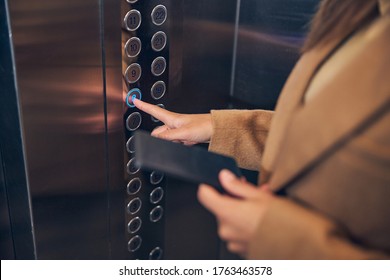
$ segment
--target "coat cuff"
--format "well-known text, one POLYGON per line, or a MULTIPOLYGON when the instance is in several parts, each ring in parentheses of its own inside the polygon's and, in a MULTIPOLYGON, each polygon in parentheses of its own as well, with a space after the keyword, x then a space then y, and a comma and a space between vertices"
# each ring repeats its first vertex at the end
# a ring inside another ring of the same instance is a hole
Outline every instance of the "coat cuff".
POLYGON ((235 158, 240 167, 252 170, 259 170, 261 158, 264 150, 264 146, 268 133, 273 113, 273 111, 259 110, 213 110, 211 113, 213 125, 213 134, 210 143, 209 150, 214 152, 235 158))

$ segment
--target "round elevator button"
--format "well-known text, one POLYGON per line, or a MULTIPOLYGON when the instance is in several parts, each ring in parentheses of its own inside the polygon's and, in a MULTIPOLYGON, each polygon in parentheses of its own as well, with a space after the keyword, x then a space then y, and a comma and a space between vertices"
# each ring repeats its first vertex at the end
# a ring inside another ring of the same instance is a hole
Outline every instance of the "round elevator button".
POLYGON ((138 193, 142 186, 142 183, 140 179, 138 178, 133 178, 127 185, 127 192, 129 195, 133 195, 137 193, 138 193))
POLYGON ((164 178, 164 173, 156 171, 153 171, 150 176, 150 182, 152 185, 156 185, 160 183, 161 183, 161 182, 164 178))
POLYGON ((128 93, 126 97, 126 103, 128 107, 133 108, 136 106, 133 104, 133 100, 136 99, 142 100, 142 94, 140 90, 141 89, 136 88, 132 88, 128 93))
POLYGON ((138 10, 132 9, 134 10, 130 10, 125 16, 124 20, 125 28, 129 31, 134 31, 138 29, 141 24, 141 14, 138 10))
POLYGON ((150 197, 150 201, 152 204, 156 204, 160 202, 162 199, 164 195, 164 190, 160 187, 159 187, 155 189, 151 192, 150 197))
POLYGON ((137 213, 140 209, 142 205, 142 200, 141 202, 140 198, 135 198, 129 202, 127 206, 127 209, 129 214, 133 214, 137 213))
POLYGON ((128 243, 128 249, 130 252, 134 252, 138 250, 141 246, 142 242, 142 238, 141 237, 137 235, 130 239, 130 241, 128 243))
POLYGON ((142 46, 141 40, 140 39, 136 37, 131 37, 126 43, 124 48, 125 50, 126 55, 129 57, 136 57, 140 53, 142 46))
POLYGON ((166 62, 165 58, 160 56, 153 60, 151 67, 151 71, 154 76, 159 76, 163 74, 166 69, 166 62))
POLYGON ((126 127, 129 131, 133 131, 139 128, 141 124, 142 120, 141 114, 138 112, 132 112, 134 113, 130 114, 126 121, 126 127))
POLYGON ((164 82, 165 81, 158 81, 152 86, 151 90, 151 94, 152 98, 156 100, 161 99, 164 95, 166 91, 166 86, 164 82))
POLYGON ((140 170, 140 168, 136 163, 135 158, 131 159, 127 164, 127 170, 128 174, 132 175, 136 173, 140 170))
POLYGON ((163 250, 159 247, 154 248, 150 253, 149 256, 149 260, 161 260, 163 255, 163 250))
POLYGON ((166 21, 167 17, 167 10, 165 6, 163 5, 157 5, 152 11, 151 15, 152 21, 154 24, 158 26, 163 24, 166 21))
POLYGON ((166 45, 167 41, 167 37, 165 33, 162 31, 158 31, 160 32, 155 33, 152 38, 151 41, 151 45, 153 50, 157 52, 163 50, 166 45))
POLYGON ((134 136, 131 136, 126 143, 126 149, 128 153, 134 153, 135 151, 135 149, 134 136))
POLYGON ((139 231, 141 227, 142 223, 142 220, 138 217, 134 218, 128 223, 128 232, 131 234, 133 234, 139 231))
POLYGON ((153 209, 152 210, 149 215, 151 223, 152 222, 158 222, 163 216, 163 208, 160 206, 158 206, 153 209))
POLYGON ((137 2, 139 0, 125 0, 129 3, 132 4, 137 2))
POLYGON ((140 79, 142 72, 141 66, 137 63, 132 63, 130 66, 129 65, 125 71, 125 75, 126 81, 130 84, 137 82, 140 79))

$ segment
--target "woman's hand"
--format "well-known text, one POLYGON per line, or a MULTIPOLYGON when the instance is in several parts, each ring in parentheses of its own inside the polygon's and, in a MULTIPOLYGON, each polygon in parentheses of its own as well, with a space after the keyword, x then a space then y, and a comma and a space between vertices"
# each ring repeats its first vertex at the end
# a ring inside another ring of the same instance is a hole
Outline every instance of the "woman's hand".
POLYGON ((235 197, 225 195, 218 193, 215 189, 210 186, 202 184, 198 191, 198 199, 205 207, 215 215, 218 221, 218 231, 220 238, 226 241, 229 250, 242 256, 246 256, 248 252, 248 245, 254 236, 255 232, 261 221, 273 196, 268 190, 266 185, 258 188, 242 179, 238 178, 232 173, 226 170, 222 170, 219 175, 220 182, 227 191, 235 197))
POLYGON ((138 109, 147 113, 158 119, 164 123, 164 125, 156 128, 151 135, 158 138, 176 142, 180 142, 186 145, 193 145, 199 143, 204 143, 210 141, 213 131, 211 116, 211 114, 180 114, 168 111, 157 106, 142 101, 134 98, 133 103, 138 109))

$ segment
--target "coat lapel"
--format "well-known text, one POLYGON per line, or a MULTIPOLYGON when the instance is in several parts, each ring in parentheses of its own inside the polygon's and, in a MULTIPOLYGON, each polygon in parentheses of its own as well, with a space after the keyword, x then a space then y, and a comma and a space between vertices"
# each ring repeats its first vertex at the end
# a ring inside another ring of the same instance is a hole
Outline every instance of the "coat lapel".
POLYGON ((337 47, 342 42, 338 41, 328 44, 321 48, 316 48, 303 55, 294 68, 284 86, 280 95, 272 121, 272 128, 267 138, 266 148, 263 157, 261 166, 260 179, 261 184, 268 182, 276 164, 277 156, 280 152, 280 149, 283 144, 284 136, 290 124, 291 117, 294 113, 302 104, 302 99, 311 80, 316 72, 337 47))
MULTIPOLYGON (((384 73, 389 73, 390 59, 388 55, 383 57, 374 54, 386 53, 390 40, 388 30, 385 36, 371 39, 359 55, 359 60, 355 60, 345 67, 335 79, 320 90, 315 98, 303 106, 301 101, 311 79, 323 60, 334 48, 328 46, 328 51, 324 50, 325 54, 318 54, 318 62, 317 67, 310 66, 311 75, 303 75, 306 85, 300 87, 301 93, 299 100, 284 118, 283 127, 285 133, 274 136, 282 140, 273 149, 273 157, 269 161, 271 173, 269 184, 274 191, 279 191, 288 186, 307 172, 318 162, 325 158, 343 145, 345 141, 356 135, 366 126, 390 108, 390 83, 384 80, 384 73)), ((306 59, 310 61, 310 56, 316 57, 315 53, 308 53, 306 59)))

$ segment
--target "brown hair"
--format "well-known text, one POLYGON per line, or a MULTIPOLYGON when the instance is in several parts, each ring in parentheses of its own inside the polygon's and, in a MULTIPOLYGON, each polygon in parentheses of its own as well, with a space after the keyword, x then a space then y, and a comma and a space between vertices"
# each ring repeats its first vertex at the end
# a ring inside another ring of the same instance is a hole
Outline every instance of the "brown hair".
POLYGON ((331 41, 343 38, 370 21, 378 15, 378 0, 324 0, 320 2, 318 10, 311 23, 310 30, 302 50, 304 52, 308 51, 314 47, 328 43, 331 41))

